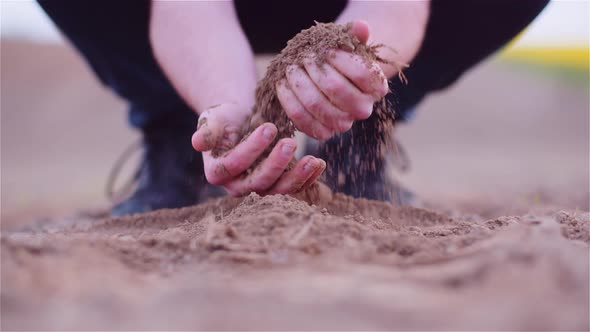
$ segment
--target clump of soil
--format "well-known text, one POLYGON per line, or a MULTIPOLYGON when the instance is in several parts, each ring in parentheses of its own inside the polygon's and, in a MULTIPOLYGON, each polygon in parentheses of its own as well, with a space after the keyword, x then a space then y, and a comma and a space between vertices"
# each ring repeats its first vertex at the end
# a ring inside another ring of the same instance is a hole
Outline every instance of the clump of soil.
MULTIPOLYGON (((360 56, 366 60, 368 67, 373 62, 398 64, 389 60, 377 56, 377 50, 385 45, 365 45, 350 33, 352 22, 345 25, 330 23, 318 23, 314 26, 302 31, 290 40, 285 48, 273 59, 268 68, 265 76, 258 84, 256 91, 256 102, 251 120, 244 128, 243 137, 248 135, 263 123, 268 122, 274 123, 278 127, 278 132, 275 142, 283 138, 293 137, 296 129, 279 102, 276 91, 276 84, 285 78, 287 69, 291 65, 303 66, 303 62, 308 54, 315 54, 318 65, 325 63, 332 50, 342 49, 360 56)), ((370 163, 377 158, 381 158, 384 150, 391 141, 391 135, 394 122, 394 113, 392 105, 384 99, 375 103, 372 116, 361 123, 360 127, 353 131, 356 145, 360 145, 366 148, 366 158, 358 163, 370 163)), ((271 146, 251 168, 252 169, 271 153, 271 146)), ((361 169, 370 169, 371 165, 357 165, 361 169)), ((339 154, 346 154, 346 151, 338 150, 339 154)), ((214 151, 214 154, 220 154, 224 151, 214 151)), ((317 187, 312 191, 318 191, 317 187)))
MULTIPOLYGON (((278 130, 277 140, 286 137, 292 137, 296 129, 281 106, 276 94, 276 84, 285 79, 287 68, 291 65, 303 66, 304 59, 310 54, 316 54, 315 59, 318 65, 324 64, 331 51, 337 49, 343 49, 360 56, 366 60, 368 67, 372 61, 384 63, 390 62, 379 57, 376 51, 382 45, 365 45, 350 33, 352 22, 345 25, 330 23, 316 23, 316 25, 302 31, 290 40, 285 48, 273 59, 268 68, 265 76, 259 83, 256 90, 256 103, 253 116, 245 134, 250 133, 264 122, 272 122, 277 126, 278 130)), ((374 134, 376 139, 386 128, 392 118, 393 112, 387 112, 385 103, 376 103, 375 111, 383 121, 381 130, 374 134)))

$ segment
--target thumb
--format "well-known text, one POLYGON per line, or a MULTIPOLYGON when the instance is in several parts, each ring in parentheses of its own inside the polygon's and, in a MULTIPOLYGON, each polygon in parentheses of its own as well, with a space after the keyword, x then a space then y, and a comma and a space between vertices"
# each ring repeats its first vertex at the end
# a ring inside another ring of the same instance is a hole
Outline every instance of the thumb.
POLYGON ((242 136, 242 130, 244 123, 249 122, 250 112, 246 107, 233 103, 226 103, 213 106, 209 108, 200 115, 196 131, 193 135, 191 141, 195 150, 202 152, 218 149, 231 149, 238 143, 242 136))
POLYGON ((197 130, 193 135, 191 140, 193 148, 198 151, 205 152, 214 149, 217 145, 219 139, 222 134, 222 125, 217 122, 219 122, 214 115, 208 114, 205 111, 200 117, 198 123, 197 130))
POLYGON ((352 23, 352 28, 351 26, 350 32, 353 36, 357 37, 361 43, 366 44, 369 38, 370 31, 369 30, 369 25, 366 21, 362 20, 357 20, 352 23))

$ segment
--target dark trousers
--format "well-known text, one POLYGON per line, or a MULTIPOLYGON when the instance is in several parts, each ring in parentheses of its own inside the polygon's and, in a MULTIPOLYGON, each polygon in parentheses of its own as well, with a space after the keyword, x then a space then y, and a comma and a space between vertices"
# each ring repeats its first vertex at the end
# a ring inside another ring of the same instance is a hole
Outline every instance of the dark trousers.
MULTIPOLYGON (((101 81, 129 103, 130 107, 129 117, 131 125, 144 130, 155 127, 186 125, 194 128, 197 116, 180 97, 165 76, 154 58, 148 35, 150 11, 150 2, 146 0, 104 1, 76 1, 49 0, 40 2, 41 6, 84 57, 101 81)), ((432 0, 431 13, 426 36, 420 51, 406 72, 410 84, 404 85, 395 77, 390 83, 393 93, 388 96, 396 106, 397 118, 403 120, 409 110, 414 108, 429 92, 445 88, 456 80, 472 66, 504 45, 527 25, 544 7, 549 0, 432 0)), ((258 53, 278 52, 295 33, 312 25, 314 20, 325 22, 334 20, 345 7, 346 1, 325 0, 319 1, 266 1, 244 0, 235 2, 239 19, 254 50, 258 53)), ((374 1, 373 5, 378 6, 380 1, 374 1)))
MULTIPOLYGON (((134 127, 148 131, 155 127, 173 127, 186 125, 195 128, 197 116, 179 96, 166 77, 154 57, 148 36, 150 12, 150 1, 145 0, 133 1, 94 1, 49 0, 38 2, 69 40, 83 56, 102 83, 109 87, 118 95, 128 101, 130 106, 129 121, 134 127)), ((314 19, 325 21, 334 20, 344 7, 345 1, 328 1, 329 5, 314 11, 307 10, 315 6, 300 6, 292 3, 285 9, 282 1, 269 1, 258 7, 267 13, 256 13, 255 2, 244 1, 236 4, 241 21, 256 53, 278 52, 285 45, 287 40, 301 30, 312 25, 314 19), (271 13, 286 10, 290 19, 271 13), (272 27, 267 29, 257 24, 261 17, 267 26, 272 27)))

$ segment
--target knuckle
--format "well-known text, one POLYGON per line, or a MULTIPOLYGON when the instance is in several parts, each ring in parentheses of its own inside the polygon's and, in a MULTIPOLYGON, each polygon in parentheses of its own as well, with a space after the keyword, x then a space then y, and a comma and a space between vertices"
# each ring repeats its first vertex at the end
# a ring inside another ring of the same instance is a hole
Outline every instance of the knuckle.
POLYGON ((319 136, 316 130, 312 127, 312 128, 307 127, 301 130, 309 136, 315 139, 319 139, 319 136))
POLYGON ((261 176, 256 182, 251 185, 251 191, 259 193, 264 191, 268 189, 271 183, 272 185, 272 180, 270 176, 266 175, 265 176, 261 176))
POLYGON ((347 120, 340 120, 338 123, 338 129, 340 133, 345 132, 351 129, 352 125, 353 125, 353 121, 347 120))
POLYGON ((222 164, 219 164, 226 170, 224 171, 227 175, 225 176, 231 176, 231 175, 239 172, 243 165, 243 162, 237 158, 231 158, 227 160, 222 164))
POLYGON ((380 88, 379 88, 375 90, 374 95, 373 101, 375 102, 380 100, 387 95, 387 90, 380 88))
POLYGON ((364 89, 368 90, 372 90, 372 86, 370 77, 364 72, 358 71, 360 72, 355 73, 355 77, 353 80, 357 82, 360 86, 364 87, 364 89))
POLYGON ((286 75, 287 79, 292 78, 297 71, 297 68, 299 68, 295 65, 289 65, 285 70, 285 77, 286 75))
POLYGON ((326 79, 325 90, 326 88, 326 93, 332 97, 338 97, 343 91, 344 87, 342 83, 334 79, 326 79))
POLYGON ((303 58, 302 62, 306 69, 313 69, 313 68, 316 64, 316 59, 312 56, 309 54, 303 58))
POLYGON ((330 59, 337 63, 347 63, 351 58, 351 54, 342 50, 333 50, 330 59))
POLYGON ((263 192, 269 189, 269 188, 277 179, 283 170, 283 169, 279 163, 274 163, 270 165, 266 165, 264 168, 259 169, 254 179, 250 182, 249 186, 252 191, 259 192, 263 192))
POLYGON ((321 135, 321 126, 317 121, 311 122, 310 131, 308 134, 309 135, 316 139, 320 139, 321 135))
POLYGON ((373 98, 369 96, 366 96, 357 104, 356 109, 355 115, 358 119, 363 120, 368 118, 372 114, 374 103, 373 98))
POLYGON ((332 137, 332 132, 328 130, 323 129, 318 132, 317 138, 322 141, 326 141, 330 138, 332 137))
POLYGON ((285 110, 291 119, 292 121, 300 123, 304 122, 305 118, 304 110, 299 107, 296 107, 292 108, 286 108, 285 110))
POLYGON ((283 78, 275 84, 275 89, 279 91, 284 91, 287 87, 286 79, 284 78, 283 78))
POLYGON ((268 171, 264 173, 262 178, 265 180, 272 182, 284 169, 282 162, 280 163, 274 163, 268 167, 268 171))
POLYGON ((372 95, 363 94, 363 98, 360 99, 360 106, 365 109, 372 109, 373 106, 375 102, 375 100, 372 95))
POLYGON ((212 172, 205 172, 205 175, 207 182, 213 185, 221 185, 223 181, 222 182, 221 178, 216 175, 211 173, 212 172))
POLYGON ((370 117, 372 113, 372 109, 359 109, 357 112, 357 119, 360 120, 365 120, 369 118, 370 117))
POLYGON ((307 109, 314 113, 321 113, 322 107, 322 100, 318 97, 312 97, 307 101, 306 106, 307 109))
POLYGON ((208 163, 205 167, 205 177, 208 183, 212 184, 213 185, 221 185, 223 181, 222 170, 219 166, 219 164, 212 163, 208 163))
POLYGON ((371 87, 371 82, 370 75, 367 71, 366 68, 355 68, 350 70, 347 77, 359 87, 363 90, 370 89, 371 87))

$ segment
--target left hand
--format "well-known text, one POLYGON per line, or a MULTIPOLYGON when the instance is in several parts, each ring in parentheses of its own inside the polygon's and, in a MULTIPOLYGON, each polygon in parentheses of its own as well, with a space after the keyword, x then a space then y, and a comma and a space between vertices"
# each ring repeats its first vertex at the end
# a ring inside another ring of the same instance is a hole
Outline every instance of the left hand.
MULTIPOLYGON (((389 91, 387 80, 382 70, 376 62, 368 63, 360 56, 341 50, 335 50, 327 57, 327 61, 319 67, 312 53, 304 62, 304 66, 291 66, 287 68, 286 79, 278 83, 276 87, 278 99, 297 129, 314 138, 321 140, 327 140, 335 134, 346 132, 351 128, 354 121, 367 119, 371 115, 374 103, 384 97, 389 91)), ((366 44, 369 37, 369 28, 367 23, 363 21, 355 21, 350 32, 362 42, 366 44)))
POLYGON ((264 123, 255 130, 244 140, 240 141, 241 127, 248 118, 249 108, 230 103, 225 103, 208 109, 201 114, 198 127, 192 138, 192 144, 194 149, 203 153, 204 170, 207 181, 214 185, 222 186, 233 196, 242 196, 254 191, 260 195, 277 194, 294 194, 304 190, 315 182, 326 168, 326 163, 321 159, 310 156, 305 156, 294 165, 292 169, 288 170, 289 164, 294 157, 297 143, 293 138, 284 138, 278 141, 266 159, 259 164, 249 175, 245 173, 273 142, 277 133, 277 127, 271 123, 264 123), (222 155, 214 157, 211 151, 220 148, 228 151, 222 155))

